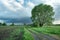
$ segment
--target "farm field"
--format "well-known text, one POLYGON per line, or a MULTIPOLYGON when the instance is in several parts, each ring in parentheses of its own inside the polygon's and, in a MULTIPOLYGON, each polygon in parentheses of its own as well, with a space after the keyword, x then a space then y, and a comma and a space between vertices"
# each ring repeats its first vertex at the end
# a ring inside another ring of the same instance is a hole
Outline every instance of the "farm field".
POLYGON ((60 36, 60 26, 49 26, 47 27, 48 26, 44 27, 36 28, 31 28, 31 30, 33 30, 39 33, 42 32, 40 33, 49 34, 54 34, 60 36))
POLYGON ((60 40, 60 26, 50 26, 46 27, 48 26, 42 27, 38 27, 40 28, 36 27, 31 27, 25 26, 27 27, 23 26, 0 26, 0 40, 60 40))

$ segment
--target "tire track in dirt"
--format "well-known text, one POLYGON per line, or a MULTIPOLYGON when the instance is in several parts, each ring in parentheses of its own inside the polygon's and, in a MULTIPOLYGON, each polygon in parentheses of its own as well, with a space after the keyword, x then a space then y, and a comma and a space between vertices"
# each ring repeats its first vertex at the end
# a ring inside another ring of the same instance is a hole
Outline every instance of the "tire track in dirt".
POLYGON ((23 36, 24 32, 20 32, 20 33, 21 34, 17 35, 14 36, 15 40, 23 40, 23 36))
POLYGON ((21 30, 20 34, 14 36, 15 40, 24 40, 24 36, 23 38, 24 32, 24 28, 21 28, 22 32, 21 30))
POLYGON ((32 31, 27 29, 31 34, 34 38, 34 40, 41 40, 38 36, 37 34, 32 31))
MULTIPOLYGON (((44 34, 40 32, 40 33, 37 34, 41 36, 38 36, 43 38, 41 39, 48 40, 60 40, 60 39, 57 38, 50 35, 44 34)), ((38 32, 36 30, 33 31, 38 32)))
POLYGON ((55 38, 46 34, 40 33, 36 34, 38 33, 33 32, 33 31, 28 29, 29 32, 31 33, 35 40, 59 40, 55 38))

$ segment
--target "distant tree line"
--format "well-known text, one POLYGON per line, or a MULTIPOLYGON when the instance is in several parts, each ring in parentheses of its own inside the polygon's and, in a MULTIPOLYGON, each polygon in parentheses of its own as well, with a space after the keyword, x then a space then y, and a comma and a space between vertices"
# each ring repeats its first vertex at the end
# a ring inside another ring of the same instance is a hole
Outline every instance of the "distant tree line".
POLYGON ((9 26, 14 26, 16 24, 13 23, 9 26))
POLYGON ((52 26, 60 26, 60 24, 55 24, 52 26))
MULTIPOLYGON (((0 26, 7 26, 7 24, 5 23, 0 23, 0 26)), ((10 26, 14 26, 16 24, 12 23, 11 22, 10 26)))
POLYGON ((6 26, 6 23, 0 23, 0 26, 6 26))

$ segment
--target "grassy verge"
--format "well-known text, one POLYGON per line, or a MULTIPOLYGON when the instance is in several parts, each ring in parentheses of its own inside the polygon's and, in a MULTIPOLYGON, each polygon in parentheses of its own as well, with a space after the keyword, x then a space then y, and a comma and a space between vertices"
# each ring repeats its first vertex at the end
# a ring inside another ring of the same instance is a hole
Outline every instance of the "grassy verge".
POLYGON ((56 27, 53 26, 51 27, 45 27, 35 28, 31 28, 31 29, 36 31, 40 33, 40 32, 46 34, 54 34, 60 36, 60 26, 54 26, 56 27))
POLYGON ((25 29, 24 38, 24 40, 34 40, 34 39, 31 34, 27 29, 25 29))

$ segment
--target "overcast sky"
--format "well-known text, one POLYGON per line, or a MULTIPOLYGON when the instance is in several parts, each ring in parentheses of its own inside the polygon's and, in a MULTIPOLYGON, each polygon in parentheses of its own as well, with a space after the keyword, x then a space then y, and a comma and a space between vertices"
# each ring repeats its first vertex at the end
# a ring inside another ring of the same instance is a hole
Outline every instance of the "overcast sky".
POLYGON ((23 20, 25 22, 27 22, 32 21, 28 18, 31 17, 31 11, 33 7, 41 3, 47 4, 52 6, 54 8, 55 14, 55 19, 54 23, 55 23, 59 24, 60 22, 60 1, 58 0, 0 0, 0 22, 11 22, 12 21, 13 23, 13 20, 17 22, 21 22, 23 20), (26 19, 25 20, 25 18, 26 18, 26 19))

